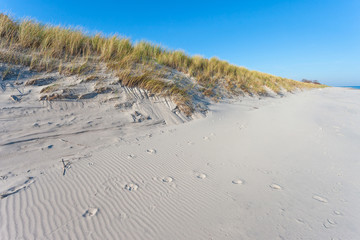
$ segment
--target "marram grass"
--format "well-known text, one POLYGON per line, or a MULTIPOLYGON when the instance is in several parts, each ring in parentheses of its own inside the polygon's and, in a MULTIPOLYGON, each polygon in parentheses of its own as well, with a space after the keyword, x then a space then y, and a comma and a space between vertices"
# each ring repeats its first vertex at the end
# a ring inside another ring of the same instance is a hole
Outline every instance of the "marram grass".
POLYGON ((152 93, 171 97, 182 111, 189 115, 193 111, 191 97, 186 90, 173 83, 161 80, 161 74, 157 65, 163 65, 177 70, 193 77, 203 90, 203 94, 212 97, 216 96, 215 89, 224 88, 231 94, 235 94, 240 91, 252 94, 266 94, 265 86, 278 94, 283 88, 289 91, 299 88, 311 88, 320 86, 309 83, 304 83, 251 70, 233 65, 216 58, 206 59, 200 56, 190 56, 182 51, 172 51, 144 41, 134 44, 128 39, 117 36, 107 37, 100 34, 89 36, 79 30, 57 26, 45 25, 29 19, 16 21, 4 14, 0 14, 0 62, 21 64, 39 71, 57 71, 63 74, 81 74, 96 66, 99 61, 104 62, 110 70, 114 71, 123 85, 130 87, 139 87, 147 90, 152 93), (139 66, 146 66, 139 69, 139 66))

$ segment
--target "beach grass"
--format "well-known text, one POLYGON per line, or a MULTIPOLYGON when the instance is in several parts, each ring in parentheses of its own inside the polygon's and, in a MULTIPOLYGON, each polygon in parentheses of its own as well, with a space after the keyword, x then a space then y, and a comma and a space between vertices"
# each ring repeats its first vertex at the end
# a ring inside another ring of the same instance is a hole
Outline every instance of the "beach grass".
POLYGON ((48 25, 29 19, 17 21, 5 14, 0 14, 0 61, 28 66, 33 70, 50 72, 57 71, 63 74, 82 74, 92 71, 99 61, 105 63, 108 68, 116 73, 123 86, 144 88, 153 94, 171 97, 182 111, 189 115, 193 112, 192 98, 186 90, 171 82, 164 81, 161 76, 163 75, 157 66, 160 65, 175 69, 192 77, 202 88, 205 95, 211 97, 216 97, 215 89, 220 87, 225 89, 231 94, 235 94, 240 91, 251 94, 266 94, 266 87, 279 94, 283 89, 290 91, 297 89, 320 87, 324 86, 308 83, 304 83, 264 73, 249 70, 243 67, 236 66, 214 57, 209 59, 198 56, 189 56, 185 52, 169 50, 157 45, 144 41, 133 44, 129 39, 116 35, 108 37, 101 34, 89 35, 77 29, 48 25))

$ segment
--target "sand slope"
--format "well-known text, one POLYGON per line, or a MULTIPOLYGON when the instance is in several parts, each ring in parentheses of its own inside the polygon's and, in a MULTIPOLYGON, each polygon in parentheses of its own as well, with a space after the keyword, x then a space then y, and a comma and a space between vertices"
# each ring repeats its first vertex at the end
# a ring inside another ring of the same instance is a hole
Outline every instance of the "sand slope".
MULTIPOLYGON (((158 125, 136 131, 136 125, 123 129, 124 137, 117 131, 104 128, 100 131, 83 134, 68 135, 2 146, 0 154, 0 187, 2 198, 0 202, 0 239, 216 239, 358 239, 360 232, 360 174, 359 150, 360 142, 360 91, 336 88, 303 92, 282 98, 246 99, 236 103, 214 105, 208 117, 183 124, 167 126, 158 125)), ((7 135, 7 139, 1 138, 2 144, 15 137, 7 135)), ((2 118, 3 127, 7 120, 2 118)), ((11 132, 12 128, 1 130, 11 132)), ((20 115, 17 121, 22 124, 20 115)))

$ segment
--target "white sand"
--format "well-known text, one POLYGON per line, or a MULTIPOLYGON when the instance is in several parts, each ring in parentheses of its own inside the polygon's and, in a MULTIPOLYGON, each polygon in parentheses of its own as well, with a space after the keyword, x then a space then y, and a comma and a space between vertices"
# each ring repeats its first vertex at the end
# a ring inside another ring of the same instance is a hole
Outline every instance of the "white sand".
POLYGON ((145 124, 122 124, 113 110, 102 111, 96 104, 92 110, 67 104, 66 110, 52 109, 46 105, 38 111, 24 105, 20 110, 5 97, 1 94, 0 131, 0 194, 0 239, 359 239, 360 233, 360 91, 337 88, 301 92, 282 98, 248 99, 230 104, 214 105, 208 117, 177 125, 145 124), (97 131, 81 131, 87 121, 99 119, 87 128, 97 131), (84 116, 90 118, 80 121, 73 117, 84 116), (53 125, 46 121, 54 121, 53 125))

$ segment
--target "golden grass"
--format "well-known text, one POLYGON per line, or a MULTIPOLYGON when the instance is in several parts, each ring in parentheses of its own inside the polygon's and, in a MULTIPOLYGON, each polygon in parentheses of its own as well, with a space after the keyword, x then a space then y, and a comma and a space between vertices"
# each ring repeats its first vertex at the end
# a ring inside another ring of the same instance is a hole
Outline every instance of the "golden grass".
POLYGON ((86 35, 80 30, 42 24, 29 19, 18 22, 4 14, 0 14, 0 48, 12 49, 6 52, 0 52, 0 61, 25 65, 35 70, 42 71, 57 71, 63 74, 84 74, 90 72, 99 61, 105 62, 108 68, 115 72, 124 86, 144 88, 152 93, 172 97, 183 111, 191 115, 192 109, 191 97, 186 91, 175 84, 163 81, 155 65, 157 63, 177 70, 195 78, 198 84, 205 88, 204 95, 213 96, 215 87, 222 87, 234 94, 240 91, 255 94, 262 94, 266 93, 264 86, 278 93, 283 89, 291 91, 297 88, 322 87, 314 84, 300 82, 255 71, 251 71, 243 67, 239 67, 220 60, 216 58, 206 59, 200 56, 191 57, 182 51, 171 51, 144 41, 134 44, 128 39, 117 36, 105 37, 100 34, 92 36, 86 35), (139 71, 139 65, 146 66, 139 71), (22 56, 16 53, 22 51, 22 56))
POLYGON ((50 93, 55 91, 59 89, 60 86, 57 84, 54 84, 47 86, 43 88, 40 92, 41 93, 50 93))

